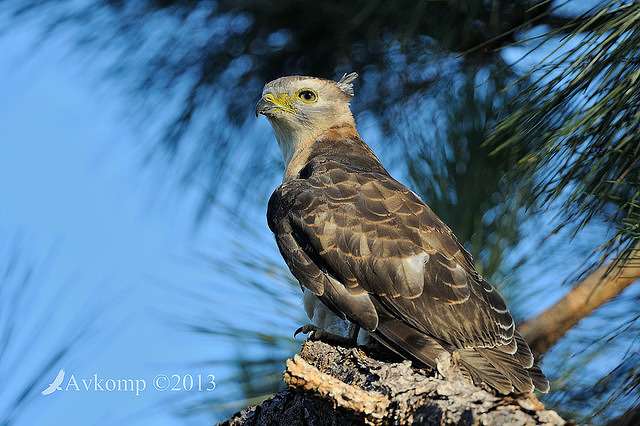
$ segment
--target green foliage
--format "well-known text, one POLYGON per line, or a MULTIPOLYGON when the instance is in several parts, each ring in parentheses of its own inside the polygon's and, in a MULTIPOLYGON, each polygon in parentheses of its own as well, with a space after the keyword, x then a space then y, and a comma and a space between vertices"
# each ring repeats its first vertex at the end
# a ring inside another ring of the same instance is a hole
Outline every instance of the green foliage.
MULTIPOLYGON (((516 89, 504 92, 499 91, 514 79, 502 61, 496 58, 495 64, 488 64, 479 70, 465 62, 461 62, 454 89, 440 95, 442 106, 439 111, 443 116, 444 124, 432 127, 434 133, 426 132, 425 118, 417 119, 410 105, 405 108, 409 111, 407 120, 409 132, 406 139, 415 145, 416 156, 410 155, 407 161, 413 185, 431 207, 454 231, 457 236, 474 256, 477 269, 489 280, 502 288, 514 282, 508 278, 507 253, 521 239, 520 226, 528 216, 523 200, 529 189, 525 184, 505 187, 504 176, 517 160, 508 150, 501 151, 499 155, 490 155, 490 150, 483 145, 496 119, 498 112, 514 95, 516 89)), ((428 112, 421 112, 423 116, 428 116, 428 112)))
POLYGON ((548 203, 561 199, 562 213, 566 220, 561 226, 574 225, 574 235, 593 219, 608 221, 618 232, 602 247, 603 253, 595 267, 613 254, 628 258, 640 235, 640 34, 637 17, 640 12, 640 4, 636 2, 621 5, 619 1, 609 1, 548 33, 540 46, 557 45, 553 53, 528 73, 538 77, 512 102, 519 107, 499 124, 488 143, 496 147, 494 152, 500 152, 507 147, 520 149, 521 157, 516 173, 534 182, 534 192, 530 200, 548 203))
MULTIPOLYGON (((306 74, 330 78, 354 70, 361 74, 356 89, 355 112, 372 114, 385 138, 383 149, 395 152, 411 169, 409 186, 414 187, 452 228, 475 257, 482 272, 495 283, 505 279, 504 256, 519 238, 515 218, 523 219, 519 196, 514 197, 499 183, 509 165, 505 158, 489 157, 487 149, 481 148, 499 106, 504 107, 514 91, 497 96, 499 89, 510 82, 509 70, 494 49, 515 42, 515 30, 531 19, 542 21, 548 18, 549 3, 524 0, 505 2, 454 1, 450 2, 378 1, 329 2, 269 1, 92 1, 80 7, 72 2, 66 7, 51 1, 21 0, 12 12, 15 19, 26 19, 33 14, 48 15, 45 37, 56 31, 74 31, 81 47, 106 46, 119 56, 109 67, 109 74, 135 88, 137 111, 146 111, 154 119, 169 105, 161 151, 173 156, 185 147, 184 141, 194 136, 201 141, 192 154, 188 175, 206 179, 207 192, 214 197, 243 170, 251 170, 255 186, 274 173, 273 163, 265 160, 264 152, 255 149, 256 138, 236 137, 246 133, 253 123, 252 110, 264 83, 281 75, 306 74), (451 54, 482 44, 462 60, 451 54), (411 123, 418 118, 426 125, 419 127, 411 123), (426 117, 433 117, 435 124, 424 123, 426 117), (238 152, 253 153, 238 159, 238 152), (398 116, 406 117, 399 126, 398 116)), ((246 186, 241 183, 226 193, 245 201, 246 186)), ((204 200, 202 218, 211 204, 209 199, 204 200)))
MULTIPOLYGON (((613 258, 637 262, 640 231, 640 97, 640 26, 637 19, 640 14, 640 2, 606 1, 547 33, 537 47, 545 52, 545 58, 522 77, 531 81, 509 106, 516 108, 497 125, 487 144, 497 156, 506 150, 517 153, 520 161, 510 174, 512 180, 531 182, 533 190, 528 203, 558 209, 559 223, 554 233, 567 226, 573 238, 593 237, 594 225, 606 224, 612 232, 599 234, 600 248, 572 277, 575 281, 594 268, 613 258)), ((581 331, 582 323, 547 355, 559 367, 556 382, 551 386, 557 390, 547 398, 567 410, 575 410, 571 415, 603 421, 612 413, 628 411, 628 416, 638 415, 638 340, 637 291, 632 287, 615 301, 603 307, 588 320, 601 323, 581 331), (609 373, 603 371, 602 364, 614 358, 621 363, 609 373), (578 353, 575 346, 585 348, 578 353)))
POLYGON ((307 320, 300 302, 300 289, 279 259, 263 249, 272 242, 267 230, 246 227, 247 223, 239 217, 228 217, 236 230, 235 240, 224 242, 224 246, 229 248, 224 253, 213 256, 205 253, 194 258, 215 271, 220 281, 213 283, 211 292, 190 294, 181 288, 181 293, 191 297, 194 306, 200 306, 194 311, 195 317, 178 319, 188 331, 207 336, 219 348, 226 348, 208 360, 213 369, 226 372, 216 376, 216 385, 222 391, 201 397, 189 398, 181 406, 181 416, 187 416, 203 412, 212 412, 217 419, 225 419, 235 412, 252 404, 256 404, 283 389, 282 372, 286 359, 299 350, 302 337, 294 340, 293 331, 307 320))
MULTIPOLYGON (((634 22, 639 5, 609 2, 574 19, 553 12, 550 1, 394 1, 313 2, 248 0, 244 1, 96 0, 82 3, 46 0, 6 0, 0 7, 15 22, 37 18, 42 24, 44 40, 59 32, 72 34, 82 52, 106 66, 108 73, 131 98, 132 108, 150 122, 160 120, 165 131, 158 151, 174 157, 191 148, 187 176, 199 176, 213 200, 221 200, 220 192, 236 195, 235 204, 263 204, 276 170, 267 144, 272 136, 256 135, 252 112, 264 83, 278 76, 299 73, 331 78, 352 70, 361 74, 353 107, 360 123, 374 123, 378 151, 402 160, 397 170, 408 170, 409 186, 416 189, 473 252, 483 273, 497 284, 510 281, 506 258, 523 235, 522 227, 538 205, 555 200, 563 206, 561 222, 574 223, 576 233, 594 219, 607 219, 618 233, 605 249, 605 254, 628 250, 638 238, 638 116, 638 29, 634 22), (513 85, 515 70, 505 64, 498 49, 517 42, 522 29, 546 24, 552 32, 540 44, 542 50, 557 44, 557 51, 513 85), (503 179, 520 159, 509 186, 503 179), (247 187, 263 196, 247 198, 247 187), (461 59, 454 54, 476 47, 461 59), (195 150, 184 141, 198 140, 195 150)), ((291 301, 297 296, 285 290, 288 272, 244 245, 230 257, 212 260, 214 267, 224 270, 245 295, 271 302, 263 311, 267 317, 251 316, 253 306, 239 306, 240 315, 222 317, 216 313, 192 323, 190 330, 230 341, 240 350, 234 357, 237 375, 229 381, 240 384, 238 392, 216 401, 204 401, 199 408, 214 404, 219 411, 241 406, 279 388, 280 360, 297 349, 289 334, 303 319, 302 309, 291 301), (260 327, 246 329, 247 317, 260 327), (236 322, 241 315, 246 323, 241 327, 236 322)), ((561 388, 561 404, 582 403, 568 387, 561 388)), ((584 361, 566 374, 566 381, 579 375, 584 361)), ((532 278, 526 277, 512 286, 523 292, 532 278)), ((229 290, 217 282, 213 292, 223 295, 229 290)), ((630 376, 619 370, 623 390, 630 376)), ((583 341, 570 348, 572 355, 582 350, 583 341)), ((238 298, 215 304, 238 305, 238 298)), ((244 227, 266 226, 257 220, 244 227)))
MULTIPOLYGON (((162 118, 166 124, 162 146, 171 156, 179 151, 190 136, 202 137, 201 150, 193 155, 193 168, 200 167, 204 160, 208 168, 208 191, 216 193, 235 163, 234 151, 242 147, 233 135, 246 130, 248 120, 253 120, 251 112, 265 82, 282 75, 303 74, 330 78, 355 70, 363 76, 355 107, 375 114, 387 130, 394 127, 385 114, 402 100, 425 91, 439 78, 431 65, 435 51, 464 51, 480 43, 485 45, 467 58, 470 67, 479 67, 500 59, 492 49, 515 41, 512 30, 533 17, 544 16, 549 7, 544 1, 537 8, 532 0, 504 2, 465 0, 441 2, 403 0, 392 2, 358 0, 349 2, 334 1, 196 1, 142 0, 134 2, 107 0, 83 2, 42 0, 13 0, 1 4, 15 22, 36 16, 43 21, 43 39, 57 32, 71 32, 85 53, 93 54, 100 64, 104 50, 118 57, 107 65, 109 74, 118 79, 118 85, 137 94, 132 112, 158 118, 167 107, 170 111, 162 118)), ((246 168, 263 175, 269 174, 261 154, 246 160, 246 168)), ((255 152, 246 145, 244 150, 255 152)))

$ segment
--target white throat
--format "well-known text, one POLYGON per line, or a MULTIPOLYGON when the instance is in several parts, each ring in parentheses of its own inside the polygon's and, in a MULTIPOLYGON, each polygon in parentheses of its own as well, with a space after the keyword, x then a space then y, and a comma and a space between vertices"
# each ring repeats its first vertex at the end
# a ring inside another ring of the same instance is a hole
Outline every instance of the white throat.
POLYGON ((288 126, 276 120, 270 120, 279 146, 281 150, 285 166, 285 171, 282 182, 292 179, 306 164, 311 151, 311 148, 321 131, 313 127, 294 126, 288 126))
MULTIPOLYGON (((326 106, 317 110, 311 115, 300 113, 294 116, 285 115, 268 117, 282 153, 285 165, 284 181, 294 178, 306 164, 310 154, 311 148, 319 136, 332 127, 344 125, 352 125, 355 129, 355 123, 348 105, 348 103, 326 106)), ((288 111, 281 114, 290 114, 288 111)))

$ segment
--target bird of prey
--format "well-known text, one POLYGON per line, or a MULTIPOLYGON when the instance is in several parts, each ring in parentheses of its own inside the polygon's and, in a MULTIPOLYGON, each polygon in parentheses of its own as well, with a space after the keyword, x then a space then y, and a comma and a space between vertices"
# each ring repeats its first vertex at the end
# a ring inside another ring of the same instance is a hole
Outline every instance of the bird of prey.
POLYGON ((48 395, 56 391, 57 390, 62 390, 60 386, 62 383, 64 379, 65 373, 64 369, 61 369, 54 380, 46 389, 42 391, 42 395, 48 395))
POLYGON ((416 194, 391 177, 357 131, 350 107, 356 73, 350 73, 338 81, 302 76, 282 77, 266 84, 255 112, 266 116, 272 126, 285 161, 284 181, 273 193, 268 204, 267 219, 283 258, 302 288, 305 310, 314 324, 300 328, 311 337, 340 334, 355 341, 362 330, 391 350, 421 366, 436 368, 438 359, 454 353, 462 370, 477 383, 483 382, 503 394, 514 392, 549 391, 549 382, 534 361, 530 348, 515 328, 514 320, 502 296, 478 274, 470 256, 451 231, 416 194))

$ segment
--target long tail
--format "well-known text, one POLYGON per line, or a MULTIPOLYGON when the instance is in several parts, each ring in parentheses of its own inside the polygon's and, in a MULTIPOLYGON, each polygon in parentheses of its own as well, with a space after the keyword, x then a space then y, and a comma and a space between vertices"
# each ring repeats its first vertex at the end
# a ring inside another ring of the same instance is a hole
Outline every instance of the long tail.
POLYGON ((539 367, 534 363, 534 359, 527 344, 520 334, 515 332, 516 350, 513 354, 509 348, 455 348, 428 335, 395 318, 386 318, 382 317, 374 336, 379 341, 393 351, 406 358, 416 361, 421 365, 436 368, 437 359, 447 353, 458 352, 462 369, 469 374, 476 384, 483 382, 503 394, 531 392, 536 389, 545 394, 549 389, 549 383, 539 367))

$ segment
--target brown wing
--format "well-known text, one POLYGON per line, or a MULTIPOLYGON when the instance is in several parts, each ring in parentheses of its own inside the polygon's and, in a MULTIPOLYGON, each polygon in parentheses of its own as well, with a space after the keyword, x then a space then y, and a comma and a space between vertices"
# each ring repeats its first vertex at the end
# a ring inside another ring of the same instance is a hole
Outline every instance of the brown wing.
MULTIPOLYGON (((516 390, 532 390, 532 380, 527 372, 533 365, 533 357, 525 342, 515 331, 514 321, 501 295, 478 275, 469 256, 450 230, 415 194, 383 172, 350 171, 344 164, 329 161, 316 164, 310 162, 307 179, 296 179, 285 183, 275 191, 269 204, 269 221, 281 252, 295 277, 336 313, 355 322, 394 350, 433 367, 439 352, 458 350, 464 365, 477 380, 484 380, 502 392, 509 392, 512 384, 516 390)), ((536 385, 544 391, 546 381, 540 371, 541 380, 534 373, 536 385)))

